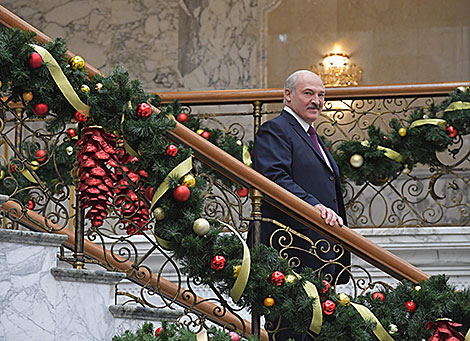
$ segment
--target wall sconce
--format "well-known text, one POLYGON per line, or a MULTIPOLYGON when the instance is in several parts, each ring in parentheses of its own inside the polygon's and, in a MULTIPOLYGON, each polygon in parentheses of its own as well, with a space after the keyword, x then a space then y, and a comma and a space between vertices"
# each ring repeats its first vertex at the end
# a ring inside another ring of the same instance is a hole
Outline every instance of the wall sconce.
POLYGON ((349 57, 347 54, 339 52, 332 52, 323 57, 323 61, 319 64, 320 68, 313 64, 310 69, 321 77, 326 87, 327 86, 333 87, 346 86, 358 86, 362 78, 362 68, 354 64, 349 64, 349 57))

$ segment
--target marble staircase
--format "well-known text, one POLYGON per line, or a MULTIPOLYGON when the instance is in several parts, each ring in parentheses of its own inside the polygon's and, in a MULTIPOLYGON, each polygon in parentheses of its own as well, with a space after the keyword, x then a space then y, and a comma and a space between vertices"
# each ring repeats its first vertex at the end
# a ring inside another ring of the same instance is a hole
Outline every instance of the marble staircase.
POLYGON ((114 335, 123 333, 127 329, 135 330, 145 321, 149 321, 158 326, 161 320, 173 321, 182 314, 173 310, 142 308, 143 307, 115 305, 115 287, 126 275, 119 273, 112 273, 101 270, 80 270, 64 267, 58 260, 57 255, 59 247, 65 240, 65 236, 33 232, 0 229, 0 341, 21 340, 111 340, 114 335))

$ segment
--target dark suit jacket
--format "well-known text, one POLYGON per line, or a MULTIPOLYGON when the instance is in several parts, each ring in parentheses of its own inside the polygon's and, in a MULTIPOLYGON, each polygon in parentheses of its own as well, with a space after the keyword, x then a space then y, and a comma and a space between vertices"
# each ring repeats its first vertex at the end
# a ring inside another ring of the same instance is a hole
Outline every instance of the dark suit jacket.
MULTIPOLYGON (((343 219, 346 225, 346 215, 341 191, 339 170, 332 156, 319 138, 319 142, 332 167, 333 172, 329 167, 305 131, 296 119, 289 112, 283 111, 279 116, 263 124, 256 135, 252 154, 253 168, 271 180, 312 205, 322 204, 336 211, 343 219)), ((305 235, 315 242, 324 237, 264 201, 262 207, 263 217, 269 217, 291 227, 305 235)), ((301 261, 301 267, 306 266, 317 269, 325 263, 305 253, 292 250, 287 253, 289 257, 299 257, 301 261)), ((261 239, 262 243, 269 245, 270 235, 279 228, 270 223, 262 223, 261 230, 261 239)), ((324 259, 335 259, 338 255, 331 250, 325 254, 318 252, 320 257, 324 259)), ((345 266, 350 264, 350 255, 347 251, 340 261, 345 266)), ((330 266, 326 271, 334 275, 341 269, 330 266)), ((296 238, 296 245, 304 248, 310 246, 296 238)), ((340 277, 340 283, 347 282, 348 277, 346 273, 340 277)), ((330 241, 331 246, 335 244, 330 241)))

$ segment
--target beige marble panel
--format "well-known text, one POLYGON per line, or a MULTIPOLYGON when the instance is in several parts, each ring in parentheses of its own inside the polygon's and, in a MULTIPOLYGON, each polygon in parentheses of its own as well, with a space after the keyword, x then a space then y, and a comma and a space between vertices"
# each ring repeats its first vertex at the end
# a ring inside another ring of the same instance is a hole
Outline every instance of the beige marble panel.
POLYGON ((349 54, 352 61, 364 68, 363 84, 382 84, 428 82, 461 81, 470 80, 470 2, 465 0, 457 0, 447 3, 438 0, 416 1, 394 0, 369 1, 361 0, 313 0, 309 1, 295 0, 284 0, 267 15, 267 75, 269 87, 281 87, 286 76, 298 69, 308 68, 313 64, 319 63, 325 54, 333 51, 335 44, 341 45, 341 51, 349 54))
POLYGON ((258 43, 259 33, 258 0, 223 1, 215 0, 111 0, 98 1, 78 0, 38 0, 33 2, 26 0, 6 0, 1 4, 52 38, 61 36, 67 39, 69 48, 75 53, 81 55, 89 63, 107 73, 115 66, 121 65, 129 70, 131 78, 142 80, 147 91, 240 88, 258 88, 258 43))

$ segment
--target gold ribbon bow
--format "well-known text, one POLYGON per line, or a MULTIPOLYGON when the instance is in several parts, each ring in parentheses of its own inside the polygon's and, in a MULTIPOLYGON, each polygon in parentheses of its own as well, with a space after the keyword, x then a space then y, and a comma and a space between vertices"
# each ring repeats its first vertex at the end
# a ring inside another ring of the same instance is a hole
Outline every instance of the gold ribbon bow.
POLYGON ((37 45, 31 44, 30 46, 38 53, 40 54, 53 79, 69 103, 79 112, 84 115, 88 117, 89 115, 90 107, 81 101, 77 94, 68 80, 57 62, 54 58, 46 49, 42 47, 37 45))
POLYGON ((392 341, 394 340, 371 311, 366 307, 362 305, 355 303, 351 302, 351 305, 358 311, 362 318, 366 321, 371 321, 375 323, 376 323, 375 329, 373 331, 377 338, 381 341, 392 341))
POLYGON ((429 124, 433 125, 440 126, 443 128, 445 128, 447 123, 446 122, 445 120, 441 119, 421 119, 419 120, 413 121, 409 127, 409 129, 420 126, 429 124))
POLYGON ((470 109, 470 102, 457 101, 450 104, 444 111, 444 112, 449 111, 463 110, 467 110, 470 109))
POLYGON ((231 290, 230 295, 234 301, 234 302, 238 302, 242 295, 246 287, 248 280, 250 272, 251 266, 251 261, 250 252, 248 247, 244 239, 236 229, 229 225, 219 220, 217 220, 220 224, 226 227, 231 231, 238 237, 241 242, 243 246, 243 258, 240 271, 238 276, 231 290))
MULTIPOLYGON (((317 335, 320 334, 322 323, 323 315, 319 297, 318 292, 315 285, 308 281, 304 281, 303 287, 308 296, 314 300, 312 308, 313 310, 311 321, 308 329, 317 335)), ((292 273, 299 279, 302 277, 294 272, 292 273)))
MULTIPOLYGON (((389 148, 378 145, 376 148, 383 151, 385 156, 390 159, 398 162, 402 162, 402 158, 400 154, 397 152, 389 148)), ((361 143, 363 146, 370 147, 370 142, 368 141, 362 141, 361 143)))

